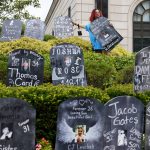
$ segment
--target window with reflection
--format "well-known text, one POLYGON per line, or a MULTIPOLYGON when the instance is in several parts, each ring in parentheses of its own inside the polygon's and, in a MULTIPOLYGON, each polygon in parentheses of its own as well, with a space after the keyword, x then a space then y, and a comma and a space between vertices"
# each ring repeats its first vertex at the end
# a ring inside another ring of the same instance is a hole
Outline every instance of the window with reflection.
POLYGON ((150 46, 150 0, 147 0, 142 2, 135 8, 133 16, 133 51, 136 52, 140 50, 145 47, 150 46))
POLYGON ((95 8, 100 9, 102 12, 104 17, 108 17, 108 0, 95 0, 95 8))

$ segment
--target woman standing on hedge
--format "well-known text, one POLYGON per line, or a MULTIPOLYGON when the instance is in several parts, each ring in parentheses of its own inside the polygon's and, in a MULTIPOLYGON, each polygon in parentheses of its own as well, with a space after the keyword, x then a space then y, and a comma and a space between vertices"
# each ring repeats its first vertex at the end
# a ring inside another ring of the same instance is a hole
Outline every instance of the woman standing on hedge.
POLYGON ((73 24, 78 26, 79 29, 80 27, 85 29, 85 30, 89 32, 89 36, 92 46, 93 51, 96 52, 101 53, 106 52, 103 48, 101 44, 96 38, 92 32, 90 28, 91 28, 91 23, 96 19, 103 16, 101 11, 97 9, 93 9, 91 13, 91 15, 89 19, 90 20, 90 24, 89 22, 86 26, 83 26, 73 22, 73 24))

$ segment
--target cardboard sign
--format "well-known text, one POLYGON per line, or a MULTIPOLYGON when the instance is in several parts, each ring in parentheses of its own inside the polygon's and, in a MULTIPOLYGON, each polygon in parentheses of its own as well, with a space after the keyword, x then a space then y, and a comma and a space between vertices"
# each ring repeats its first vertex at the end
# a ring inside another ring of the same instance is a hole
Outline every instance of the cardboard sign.
POLYGON ((135 58, 135 62, 134 77, 134 91, 137 92, 143 91, 150 90, 150 47, 147 47, 143 49, 136 54, 135 58))
POLYGON ((40 55, 33 51, 24 49, 13 50, 9 55, 8 66, 7 84, 7 86, 37 86, 43 83, 44 62, 44 60, 43 56, 40 55))
POLYGON ((71 36, 73 36, 73 26, 72 22, 70 18, 66 16, 61 16, 56 18, 55 17, 54 24, 54 36, 58 37, 59 38, 67 38, 71 36))
POLYGON ((22 26, 22 22, 19 20, 7 20, 5 21, 4 22, 2 28, 2 35, 0 39, 0 41, 9 41, 17 39, 19 39, 21 35, 22 26))
POLYGON ((52 68, 52 81, 54 85, 61 84, 73 85, 77 85, 86 86, 87 85, 85 73, 84 68, 84 64, 83 55, 81 49, 77 46, 72 44, 64 43, 62 44, 60 44, 54 47, 50 50, 50 56, 52 68))
POLYGON ((104 118, 104 106, 98 101, 93 99, 87 98, 73 98, 75 99, 68 100, 62 103, 59 107, 58 111, 57 130, 56 141, 55 150, 66 150, 77 150, 81 149, 90 150, 101 150, 103 147, 103 138, 104 118))
POLYGON ((112 49, 123 39, 121 35, 116 31, 112 25, 111 26, 107 18, 103 17, 99 17, 98 19, 94 20, 91 24, 91 30, 95 36, 97 40, 101 43, 103 48, 107 51, 110 51, 112 49))
POLYGON ((27 102, 18 99, 12 98, 2 98, 4 99, 0 99, 0 141, 0 149, 3 150, 31 150, 35 149, 35 125, 36 113, 35 109, 30 106, 27 102))
POLYGON ((104 135, 104 150, 141 150, 142 148, 142 140, 144 121, 144 106, 141 101, 134 97, 128 96, 120 96, 113 99, 107 103, 105 105, 106 116, 105 121, 105 127, 103 135, 104 135))
POLYGON ((42 20, 36 19, 31 19, 33 20, 28 20, 26 23, 25 36, 26 36, 37 39, 42 40, 44 39, 45 26, 44 22, 40 21, 42 20))

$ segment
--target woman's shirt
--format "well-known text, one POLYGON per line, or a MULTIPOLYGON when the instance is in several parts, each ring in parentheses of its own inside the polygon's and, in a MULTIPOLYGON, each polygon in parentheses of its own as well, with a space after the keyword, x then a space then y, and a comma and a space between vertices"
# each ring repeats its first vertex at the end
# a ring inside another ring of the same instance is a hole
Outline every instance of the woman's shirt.
POLYGON ((96 51, 97 50, 103 50, 101 43, 96 39, 90 28, 91 24, 90 26, 90 23, 85 26, 86 31, 90 32, 89 33, 89 37, 94 50, 96 51))

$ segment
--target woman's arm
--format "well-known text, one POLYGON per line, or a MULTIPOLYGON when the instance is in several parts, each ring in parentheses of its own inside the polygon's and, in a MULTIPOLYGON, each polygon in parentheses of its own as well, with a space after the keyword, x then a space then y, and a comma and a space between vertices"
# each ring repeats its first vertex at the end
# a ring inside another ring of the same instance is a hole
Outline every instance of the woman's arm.
POLYGON ((77 27, 79 28, 85 28, 85 26, 78 24, 72 21, 73 25, 79 26, 77 27))

